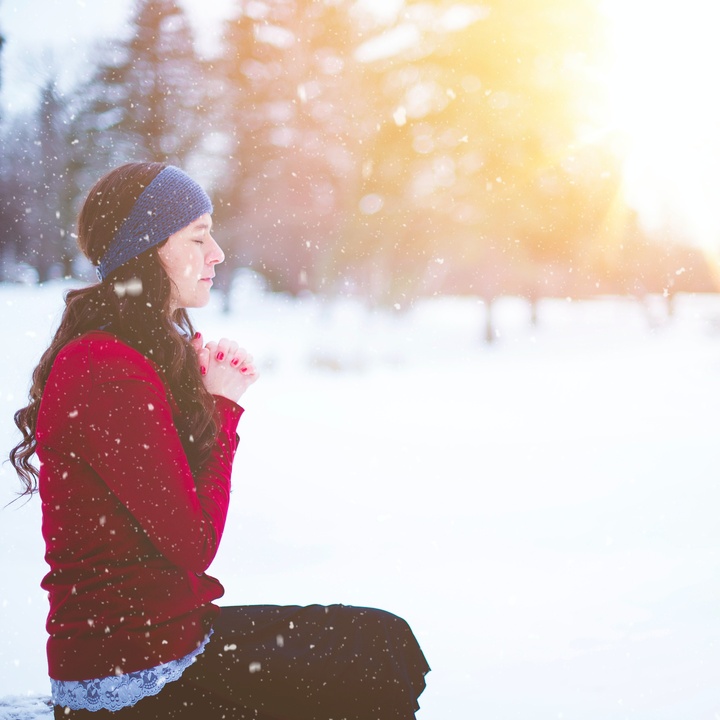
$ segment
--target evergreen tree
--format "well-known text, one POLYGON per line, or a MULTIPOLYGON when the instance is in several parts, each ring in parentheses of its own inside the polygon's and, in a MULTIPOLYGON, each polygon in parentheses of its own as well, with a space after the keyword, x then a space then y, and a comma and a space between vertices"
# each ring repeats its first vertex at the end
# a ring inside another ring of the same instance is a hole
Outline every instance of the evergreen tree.
MULTIPOLYGON (((6 138, 4 132, 0 137, 0 280, 5 279, 9 270, 7 266, 10 262, 10 256, 13 251, 12 235, 9 230, 10 222, 9 209, 11 202, 9 167, 6 161, 6 138)), ((0 91, 2 87, 3 50, 5 39, 0 31, 0 91)), ((0 107, 0 129, 3 118, 2 107, 0 107)))
POLYGON ((72 261, 77 252, 72 233, 74 222, 78 189, 75 181, 76 163, 72 154, 76 143, 72 135, 72 120, 67 98, 60 94, 54 81, 48 81, 41 93, 36 126, 38 135, 36 142, 38 175, 33 192, 37 191, 37 208, 32 214, 35 227, 34 240, 37 244, 35 266, 38 271, 40 281, 47 280, 51 266, 59 264, 63 275, 68 277, 72 271, 72 261))
POLYGON ((113 44, 101 54, 101 61, 92 79, 85 88, 86 104, 82 111, 88 154, 100 159, 105 168, 132 160, 159 161, 186 166, 206 128, 204 66, 195 52, 192 33, 187 17, 175 0, 137 0, 128 38, 113 44))
POLYGON ((358 119, 365 101, 359 78, 361 69, 353 55, 358 43, 350 3, 343 0, 335 3, 292 0, 279 3, 238 3, 236 15, 226 26, 224 64, 218 66, 222 76, 222 116, 219 120, 229 152, 216 217, 225 246, 231 249, 228 265, 247 263, 266 275, 275 287, 297 292, 305 288, 317 290, 330 285, 343 270, 336 262, 343 240, 344 218, 356 198, 350 181, 356 171, 355 148, 360 136, 358 119))
POLYGON ((72 143, 69 136, 69 119, 66 99, 59 93, 53 80, 48 80, 42 89, 37 110, 28 118, 19 118, 11 127, 5 139, 7 152, 5 158, 9 173, 8 181, 9 196, 5 211, 12 238, 9 248, 9 261, 22 261, 35 268, 39 283, 49 279, 52 273, 70 275, 71 263, 76 251, 72 231, 74 221, 75 199, 71 157, 72 143))
MULTIPOLYGON (((0 89, 2 86, 2 64, 3 50, 5 42, 5 37, 0 31, 0 89)), ((1 119, 1 114, 0 117, 1 119)))
POLYGON ((383 209, 372 217, 377 254, 390 259, 392 283, 421 292, 445 288, 480 293, 490 298, 500 292, 526 292, 535 281, 527 267, 577 263, 589 241, 598 239, 603 219, 619 188, 618 162, 607 148, 586 145, 581 131, 592 124, 593 101, 599 95, 591 70, 602 40, 600 19, 596 5, 588 0, 492 0, 486 3, 461 5, 442 0, 435 2, 408 2, 397 27, 414 27, 418 40, 388 60, 375 63, 385 94, 394 101, 394 109, 385 116, 366 161, 370 167, 363 192, 376 195, 383 209), (383 242, 389 235, 394 239, 391 253, 383 242))
POLYGON ((34 267, 37 254, 37 244, 32 248, 32 242, 35 225, 33 214, 37 212, 37 198, 33 191, 39 172, 36 142, 38 141, 35 126, 36 118, 29 114, 15 117, 4 129, 3 138, 3 199, 2 212, 3 220, 0 230, 2 234, 3 272, 3 280, 17 280, 21 261, 34 267))

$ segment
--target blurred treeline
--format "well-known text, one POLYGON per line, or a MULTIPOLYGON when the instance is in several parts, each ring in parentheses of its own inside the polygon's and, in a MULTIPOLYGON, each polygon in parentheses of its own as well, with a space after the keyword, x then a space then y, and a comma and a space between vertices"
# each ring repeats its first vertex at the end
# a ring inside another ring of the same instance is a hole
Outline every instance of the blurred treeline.
POLYGON ((130 160, 159 160, 182 166, 203 183, 214 199, 216 236, 226 251, 225 284, 237 268, 248 267, 263 275, 271 288, 291 292, 354 293, 377 303, 407 304, 420 295, 469 292, 490 300, 503 293, 529 297, 715 290, 703 256, 685 245, 646 236, 623 196, 620 160, 612 134, 603 128, 603 91, 598 70, 605 51, 603 22, 594 0, 496 0, 465 3, 409 0, 388 18, 374 14, 366 3, 343 0, 237 0, 216 55, 210 60, 197 54, 192 25, 175 0, 138 0, 126 34, 93 50, 93 66, 71 91, 60 92, 53 77, 47 78, 35 111, 3 123, 0 177, 0 279, 15 280, 21 267, 32 267, 38 280, 89 271, 78 262, 73 230, 78 207, 92 183, 111 167, 130 160))

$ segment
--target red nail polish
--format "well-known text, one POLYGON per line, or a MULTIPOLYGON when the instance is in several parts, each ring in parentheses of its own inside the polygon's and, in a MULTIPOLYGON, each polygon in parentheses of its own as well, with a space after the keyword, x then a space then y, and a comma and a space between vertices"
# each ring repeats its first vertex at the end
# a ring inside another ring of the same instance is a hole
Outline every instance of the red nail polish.
POLYGON ((194 335, 194 339, 196 340, 200 338, 201 337, 201 333, 200 332, 196 332, 194 335))
POLYGON ((222 352, 218 352, 216 358, 220 361, 224 359, 224 353, 222 352))
POLYGON ((207 371, 206 367, 205 366, 201 366, 200 370, 202 375, 206 375, 207 371))
POLYGON ((239 365, 239 360, 236 358, 231 361, 231 365, 235 366, 239 365))

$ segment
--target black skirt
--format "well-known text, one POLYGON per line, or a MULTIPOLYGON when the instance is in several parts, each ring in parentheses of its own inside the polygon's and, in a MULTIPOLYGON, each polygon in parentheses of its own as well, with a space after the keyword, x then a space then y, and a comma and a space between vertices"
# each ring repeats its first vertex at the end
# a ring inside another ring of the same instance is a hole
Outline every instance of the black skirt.
POLYGON ((243 606, 223 608, 213 627, 214 633, 204 651, 178 680, 167 684, 159 694, 141 700, 135 705, 113 713, 106 711, 72 711, 56 706, 55 718, 140 718, 151 720, 162 718, 216 720, 413 720, 429 667, 411 629, 403 619, 382 610, 339 605, 313 606, 243 606))

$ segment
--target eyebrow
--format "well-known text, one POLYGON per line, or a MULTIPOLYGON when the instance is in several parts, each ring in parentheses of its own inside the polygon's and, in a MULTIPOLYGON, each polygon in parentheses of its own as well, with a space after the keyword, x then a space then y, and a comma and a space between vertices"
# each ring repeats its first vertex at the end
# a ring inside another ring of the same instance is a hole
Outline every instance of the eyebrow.
POLYGON ((203 230, 210 229, 211 227, 211 223, 207 222, 199 222, 191 226, 193 230, 203 230))

